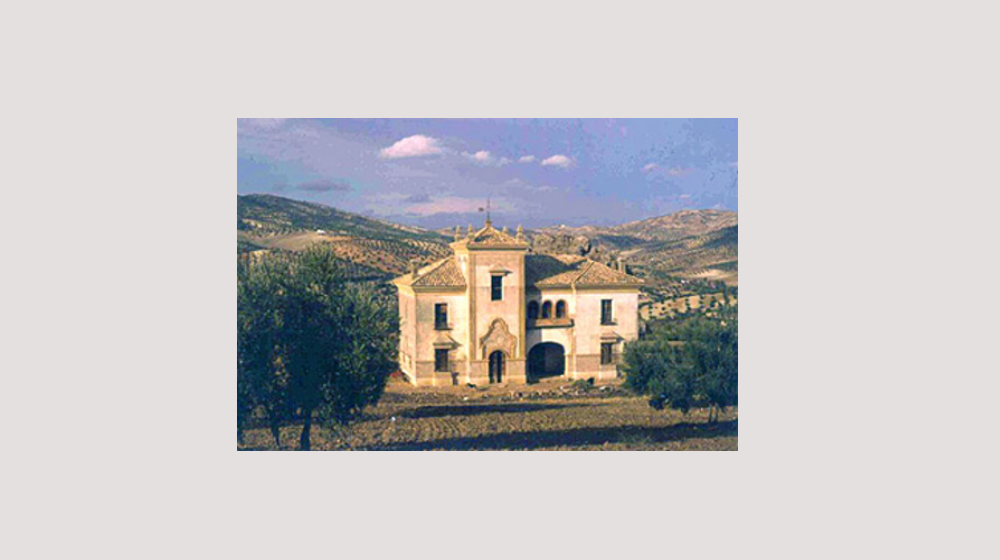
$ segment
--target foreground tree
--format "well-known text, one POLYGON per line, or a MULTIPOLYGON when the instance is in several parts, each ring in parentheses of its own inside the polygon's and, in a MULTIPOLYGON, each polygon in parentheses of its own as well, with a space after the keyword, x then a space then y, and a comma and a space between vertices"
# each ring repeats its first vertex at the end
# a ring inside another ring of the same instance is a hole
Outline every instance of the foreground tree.
MULTIPOLYGON (((322 419, 340 427, 354 421, 366 407, 377 403, 382 395, 388 375, 394 368, 395 348, 392 335, 398 328, 390 307, 369 287, 345 282, 340 268, 342 264, 326 246, 316 246, 295 257, 275 257, 248 266, 250 273, 244 273, 244 298, 237 300, 249 308, 240 324, 246 331, 238 339, 238 371, 245 371, 252 407, 266 410, 272 406, 274 418, 282 419, 292 412, 304 422, 300 438, 300 449, 311 449, 311 430, 315 419, 322 419), (257 374, 267 369, 272 377, 264 378, 257 374), (241 350, 239 340, 248 341, 241 350), (257 280, 267 288, 257 286, 257 280)), ((279 444, 279 432, 271 430, 279 444)))
POLYGON ((738 325, 736 319, 727 316, 725 321, 719 322, 698 318, 656 330, 646 339, 627 345, 624 358, 627 385, 636 392, 651 396, 650 405, 659 411, 667 405, 686 414, 699 402, 709 405, 709 420, 714 422, 730 406, 738 406, 738 325))
POLYGON ((238 258, 238 288, 237 292, 238 330, 238 438, 242 439, 242 433, 255 411, 261 411, 277 447, 281 447, 280 428, 290 415, 288 399, 288 377, 282 354, 281 335, 284 323, 281 308, 288 291, 286 286, 289 275, 288 260, 278 258, 255 261, 245 258, 238 258))

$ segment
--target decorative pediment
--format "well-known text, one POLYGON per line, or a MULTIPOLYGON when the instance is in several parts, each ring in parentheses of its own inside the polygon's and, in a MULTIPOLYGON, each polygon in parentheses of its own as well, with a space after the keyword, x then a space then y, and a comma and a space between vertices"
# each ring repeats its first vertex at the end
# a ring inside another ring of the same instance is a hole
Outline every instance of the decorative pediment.
POLYGON ((504 352, 510 357, 514 357, 517 345, 517 337, 512 334, 507 324, 503 319, 497 318, 491 322, 489 330, 486 335, 480 339, 480 344, 484 359, 493 352, 499 350, 504 352))

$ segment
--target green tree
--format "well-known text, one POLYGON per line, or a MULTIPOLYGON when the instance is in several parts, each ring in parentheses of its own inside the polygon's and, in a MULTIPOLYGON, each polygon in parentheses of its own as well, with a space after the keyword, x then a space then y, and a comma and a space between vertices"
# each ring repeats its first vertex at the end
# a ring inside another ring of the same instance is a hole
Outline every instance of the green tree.
POLYGON ((661 410, 666 404, 686 414, 699 402, 709 405, 710 421, 717 421, 720 413, 729 407, 738 405, 738 324, 736 319, 727 317, 725 321, 717 322, 704 318, 694 319, 659 329, 646 339, 628 345, 625 352, 623 368, 627 376, 626 383, 634 391, 651 396, 650 406, 661 410))
POLYGON ((315 246, 296 256, 270 256, 238 268, 238 438, 252 411, 261 410, 270 423, 276 443, 280 446, 280 423, 294 414, 304 423, 300 437, 300 449, 311 449, 311 428, 317 418, 341 427, 356 419, 366 407, 377 403, 383 393, 388 374, 395 368, 395 333, 399 326, 389 302, 369 286, 345 282, 342 264, 327 246, 315 246))
POLYGON ((290 413, 287 396, 288 376, 284 366, 281 344, 283 317, 280 311, 287 293, 288 263, 284 257, 275 257, 256 261, 245 258, 238 258, 238 289, 237 294, 238 338, 238 438, 242 439, 242 433, 255 411, 260 411, 280 449, 280 427, 288 418, 290 413))

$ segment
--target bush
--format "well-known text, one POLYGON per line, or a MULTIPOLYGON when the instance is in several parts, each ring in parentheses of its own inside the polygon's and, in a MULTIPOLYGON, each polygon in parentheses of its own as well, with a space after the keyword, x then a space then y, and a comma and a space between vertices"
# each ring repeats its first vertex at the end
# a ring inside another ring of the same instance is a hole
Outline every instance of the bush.
POLYGON ((576 380, 571 386, 574 390, 586 392, 593 388, 595 384, 595 378, 584 379, 576 380))

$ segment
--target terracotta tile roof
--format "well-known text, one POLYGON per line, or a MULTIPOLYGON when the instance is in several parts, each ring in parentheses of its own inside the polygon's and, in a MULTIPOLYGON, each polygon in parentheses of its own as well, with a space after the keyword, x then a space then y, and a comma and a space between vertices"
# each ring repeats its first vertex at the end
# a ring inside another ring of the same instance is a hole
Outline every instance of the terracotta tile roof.
POLYGON ((589 261, 591 264, 576 281, 577 285, 637 285, 644 284, 642 280, 598 262, 589 261))
POLYGON ((570 255, 527 255, 526 260, 526 280, 528 285, 543 286, 562 286, 574 284, 578 286, 640 286, 644 281, 597 262, 582 257, 570 255))
POLYGON ((454 256, 452 256, 432 264, 422 269, 418 270, 415 280, 412 275, 407 275, 401 278, 406 284, 413 286, 428 287, 466 287, 466 282, 461 270, 457 264, 454 256))

